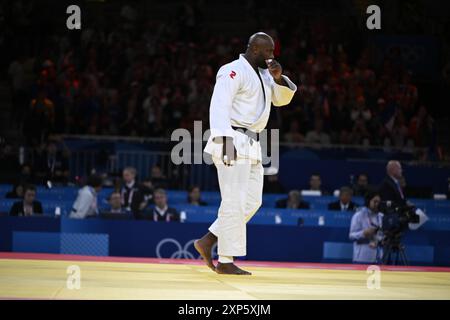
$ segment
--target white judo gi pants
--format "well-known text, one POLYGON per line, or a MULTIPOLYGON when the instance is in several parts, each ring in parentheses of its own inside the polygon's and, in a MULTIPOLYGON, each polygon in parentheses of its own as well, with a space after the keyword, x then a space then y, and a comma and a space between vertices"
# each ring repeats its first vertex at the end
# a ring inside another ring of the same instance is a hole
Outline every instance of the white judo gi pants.
POLYGON ((246 256, 246 224, 258 210, 262 203, 263 184, 264 170, 261 161, 257 163, 248 159, 238 158, 233 166, 226 166, 220 158, 212 157, 217 170, 221 197, 221 204, 218 213, 218 217, 208 230, 218 237, 217 251, 219 256, 246 256))

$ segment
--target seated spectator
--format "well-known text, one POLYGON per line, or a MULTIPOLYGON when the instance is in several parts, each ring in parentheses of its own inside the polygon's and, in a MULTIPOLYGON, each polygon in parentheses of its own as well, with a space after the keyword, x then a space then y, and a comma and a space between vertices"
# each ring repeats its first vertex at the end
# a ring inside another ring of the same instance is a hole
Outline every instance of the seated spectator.
POLYGON ((180 216, 177 210, 168 206, 167 201, 167 197, 166 193, 164 189, 160 188, 155 190, 154 195, 154 199, 155 207, 151 211, 151 216, 147 218, 155 221, 176 222, 180 222, 180 216))
POLYGON ((102 178, 97 175, 91 175, 88 179, 86 186, 85 186, 78 191, 78 195, 75 201, 69 216, 71 218, 81 219, 94 216, 98 214, 97 197, 98 192, 102 189, 102 178))
POLYGON ((200 188, 197 186, 191 186, 188 191, 188 199, 187 199, 189 204, 199 206, 206 206, 209 205, 205 202, 201 200, 201 195, 200 188))
POLYGON ((290 124, 289 131, 284 135, 284 139, 286 142, 293 143, 300 143, 304 142, 304 137, 302 133, 300 131, 300 126, 298 120, 293 119, 290 124))
POLYGON ((116 191, 115 191, 110 195, 108 203, 109 203, 110 208, 109 209, 104 211, 105 213, 118 214, 126 214, 127 212, 123 207, 122 209, 121 200, 121 196, 120 192, 116 191))
POLYGON ((11 199, 19 198, 23 198, 24 196, 24 188, 22 184, 15 184, 14 186, 13 184, 13 189, 7 193, 5 197, 11 199))
POLYGON ((11 216, 23 216, 42 215, 43 211, 42 206, 40 202, 36 200, 36 187, 32 185, 28 185, 24 187, 24 196, 22 201, 15 202, 11 208, 10 213, 11 216))
POLYGON ((21 167, 20 172, 18 177, 18 181, 23 184, 33 184, 34 180, 32 168, 30 164, 26 163, 24 163, 21 167))
POLYGON ((310 205, 307 201, 303 201, 300 191, 296 190, 293 190, 288 193, 288 198, 285 199, 281 199, 276 202, 276 208, 297 209, 310 209, 310 205))
POLYGON ((363 196, 363 198, 366 194, 371 188, 369 184, 368 175, 364 173, 362 173, 358 175, 356 182, 353 187, 353 195, 356 196, 363 196))
POLYGON ((323 122, 321 119, 317 119, 315 122, 314 126, 314 130, 308 131, 305 140, 308 143, 329 144, 330 144, 330 139, 329 135, 322 131, 323 129, 323 122))
POLYGON ((143 191, 136 181, 136 169, 132 167, 126 167, 123 171, 122 178, 123 176, 123 182, 122 186, 120 190, 122 207, 125 211, 133 213, 137 218, 140 215, 142 206, 141 205, 144 201, 144 195, 143 191))
POLYGON ((32 99, 27 114, 26 118, 24 121, 23 131, 24 135, 27 139, 28 144, 33 140, 39 142, 44 141, 52 130, 55 122, 55 111, 54 102, 47 96, 47 92, 44 88, 40 88, 37 94, 37 98, 32 99))
POLYGON ((357 206, 354 202, 351 201, 353 192, 351 191, 353 190, 348 187, 342 187, 340 190, 339 196, 339 200, 335 202, 332 202, 328 204, 328 210, 335 211, 350 211, 352 212, 356 210, 357 206))
POLYGON ((316 173, 311 175, 309 183, 309 191, 320 191, 322 195, 329 195, 329 192, 323 188, 322 187, 321 175, 316 173))
POLYGON ((283 193, 286 191, 285 190, 279 181, 279 177, 278 174, 274 174, 270 175, 264 175, 264 183, 263 187, 264 189, 264 193, 283 193))
POLYGON ((163 174, 160 166, 158 165, 154 165, 151 170, 151 180, 153 184, 154 187, 157 188, 167 189, 168 187, 168 183, 167 179, 163 174))
POLYGON ((0 137, 0 164, 1 162, 0 171, 0 181, 3 183, 12 183, 17 182, 17 174, 19 173, 20 167, 16 151, 13 148, 9 143, 3 143, 2 139, 4 138, 0 137))
POLYGON ((371 111, 367 107, 365 103, 365 100, 363 96, 359 96, 354 106, 351 111, 350 116, 353 121, 355 121, 359 119, 363 120, 364 122, 369 121, 372 117, 371 111))

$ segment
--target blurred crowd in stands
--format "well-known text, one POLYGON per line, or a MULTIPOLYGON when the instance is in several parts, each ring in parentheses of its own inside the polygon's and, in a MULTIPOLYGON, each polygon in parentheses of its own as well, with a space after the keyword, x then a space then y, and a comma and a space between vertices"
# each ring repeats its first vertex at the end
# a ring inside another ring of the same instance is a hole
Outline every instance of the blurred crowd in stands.
MULTIPOLYGON (((21 51, 10 63, 8 73, 13 91, 14 119, 21 128, 28 145, 39 149, 50 133, 154 137, 168 137, 175 128, 192 129, 194 120, 202 120, 206 129, 208 121, 208 109, 217 71, 220 66, 237 58, 238 54, 245 51, 247 38, 240 35, 233 37, 210 33, 205 26, 203 17, 204 3, 191 1, 183 4, 172 18, 161 21, 147 19, 129 3, 121 7, 120 20, 97 25, 85 25, 76 37, 56 32, 40 38, 35 48, 21 51)), ((350 23, 330 21, 326 18, 297 19, 296 15, 289 13, 289 4, 282 2, 284 24, 272 24, 277 29, 266 27, 271 25, 271 8, 250 3, 244 13, 257 12, 261 20, 257 25, 275 39, 275 57, 280 60, 286 74, 296 83, 301 84, 301 88, 289 107, 272 112, 269 127, 280 128, 283 142, 302 143, 394 146, 399 148, 428 147, 436 143, 434 120, 420 100, 418 89, 413 81, 414 75, 404 66, 400 53, 394 51, 379 64, 375 63, 375 51, 369 46, 358 48, 360 43, 354 35, 354 28, 350 23)))

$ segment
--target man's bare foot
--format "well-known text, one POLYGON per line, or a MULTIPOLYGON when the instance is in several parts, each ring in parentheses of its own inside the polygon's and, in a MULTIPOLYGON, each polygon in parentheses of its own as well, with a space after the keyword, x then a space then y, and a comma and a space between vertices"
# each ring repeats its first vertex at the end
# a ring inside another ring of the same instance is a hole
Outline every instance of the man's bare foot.
POLYGON ((217 237, 209 231, 205 236, 200 239, 195 241, 194 244, 195 249, 199 252, 203 259, 206 263, 208 267, 215 271, 216 267, 214 265, 212 261, 211 253, 213 245, 217 242, 217 237))
POLYGON ((251 275, 251 273, 247 271, 243 270, 238 267, 233 263, 221 263, 219 262, 216 267, 215 271, 219 274, 225 274, 244 275, 251 275))

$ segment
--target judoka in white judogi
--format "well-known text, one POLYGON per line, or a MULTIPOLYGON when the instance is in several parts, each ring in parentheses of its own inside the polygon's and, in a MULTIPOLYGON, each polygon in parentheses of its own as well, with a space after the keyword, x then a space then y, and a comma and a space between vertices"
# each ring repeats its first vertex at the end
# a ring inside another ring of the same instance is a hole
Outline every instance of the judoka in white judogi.
MULTIPOLYGON (((210 130, 211 134, 204 151, 210 154, 217 169, 221 196, 221 203, 216 221, 210 226, 209 231, 217 237, 219 264, 228 264, 233 262, 233 256, 246 256, 246 224, 261 206, 262 201, 263 179, 264 171, 261 163, 262 157, 260 141, 234 129, 239 128, 257 133, 264 130, 269 119, 271 104, 275 106, 281 106, 289 104, 298 87, 287 77, 281 74, 281 66, 273 58, 273 41, 267 34, 259 33, 250 37, 249 48, 245 55, 241 54, 238 59, 221 67, 217 74, 215 86, 210 105, 210 130), (237 156, 231 167, 224 157, 223 139, 219 137, 232 137, 237 156), (269 47, 268 51, 260 47, 258 52, 250 46, 258 41, 257 45, 264 47, 264 40, 269 47), (247 58, 248 52, 254 50, 253 64, 259 66, 254 68, 247 58), (278 75, 276 82, 270 70, 278 75)), ((196 247, 205 259, 204 251, 198 248, 198 242, 196 247)))

